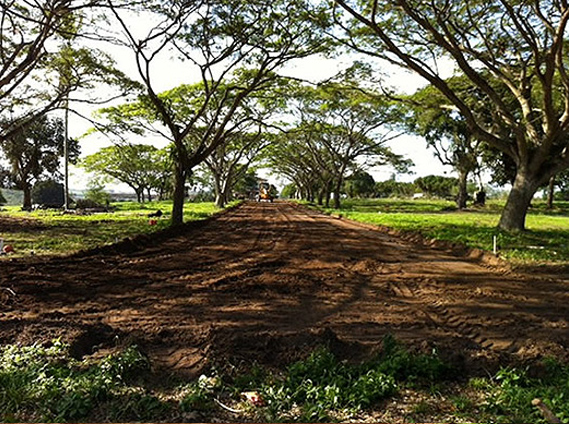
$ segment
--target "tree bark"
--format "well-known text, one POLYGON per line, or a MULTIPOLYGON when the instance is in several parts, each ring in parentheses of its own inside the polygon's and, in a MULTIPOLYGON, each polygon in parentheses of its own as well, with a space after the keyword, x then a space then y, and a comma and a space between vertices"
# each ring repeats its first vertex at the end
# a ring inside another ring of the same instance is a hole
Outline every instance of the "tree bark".
POLYGON ((214 173, 214 183, 215 199, 215 203, 216 207, 221 208, 225 207, 225 196, 223 190, 221 186, 222 185, 220 177, 214 173))
POLYGON ((467 205, 467 200, 468 196, 467 189, 467 182, 468 172, 459 171, 459 190, 458 195, 456 200, 457 208, 460 210, 465 209, 467 205))
POLYGON ((525 229, 525 219, 532 199, 539 185, 540 181, 524 172, 518 171, 512 189, 509 194, 506 204, 501 215, 498 227, 504 230, 511 231, 521 231, 525 229))
POLYGON ((173 225, 179 225, 183 224, 183 209, 185 197, 185 185, 187 177, 187 172, 182 168, 181 164, 177 163, 175 167, 175 177, 173 195, 173 201, 171 223, 173 225))
POLYGON ((555 180, 555 176, 552 176, 549 181, 548 188, 547 207, 547 209, 553 209, 554 195, 555 180))
POLYGON ((338 179, 334 188, 334 209, 340 209, 341 207, 341 201, 340 197, 341 193, 341 189, 343 181, 340 177, 338 179))
POLYGON ((31 211, 32 209, 31 188, 30 184, 26 182, 27 183, 24 183, 22 187, 23 193, 23 205, 22 209, 26 211, 31 211))

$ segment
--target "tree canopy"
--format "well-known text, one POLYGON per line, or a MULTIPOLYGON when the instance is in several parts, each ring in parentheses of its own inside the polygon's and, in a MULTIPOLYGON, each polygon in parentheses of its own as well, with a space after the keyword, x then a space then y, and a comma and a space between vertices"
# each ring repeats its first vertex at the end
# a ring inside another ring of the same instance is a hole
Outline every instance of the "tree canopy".
POLYGON ((376 93, 369 93, 356 87, 333 82, 316 87, 302 86, 290 96, 290 107, 295 118, 295 126, 287 130, 272 148, 270 166, 296 183, 304 196, 312 200, 317 196, 319 204, 325 201, 328 206, 332 193, 334 198, 334 207, 339 208, 344 179, 350 174, 364 168, 388 164, 404 172, 410 165, 409 161, 393 153, 385 144, 398 135, 389 128, 399 111, 387 98, 376 93))
POLYGON ((169 153, 167 149, 160 150, 151 145, 143 144, 124 144, 106 147, 93 154, 86 157, 81 161, 81 165, 87 170, 107 178, 114 179, 126 184, 133 189, 139 202, 143 202, 147 198, 152 201, 152 190, 159 192, 164 191, 164 182, 168 182, 171 177, 171 165, 169 161, 169 153))
MULTIPOLYGON (((62 119, 51 119, 45 116, 37 118, 28 125, 12 135, 0 144, 0 149, 4 158, 10 165, 8 176, 15 186, 24 192, 23 209, 31 209, 32 205, 31 191, 34 183, 42 179, 61 179, 59 169, 64 143, 64 125, 62 119)), ((70 161, 75 162, 79 155, 79 145, 76 139, 69 139, 70 161)))
POLYGON ((175 154, 174 159, 175 183, 173 199, 172 222, 177 225, 183 221, 184 186, 193 169, 213 153, 223 142, 227 127, 234 123, 234 115, 246 98, 273 83, 278 78, 277 71, 289 61, 324 51, 326 46, 320 31, 308 17, 307 4, 302 0, 248 1, 230 0, 165 3, 159 0, 137 3, 135 10, 154 16, 149 27, 143 28, 128 19, 124 13, 110 5, 115 18, 127 38, 115 39, 134 53, 137 70, 145 88, 148 105, 173 142, 175 154), (164 97, 160 96, 152 69, 163 55, 172 53, 182 61, 188 74, 194 73, 201 80, 201 92, 197 102, 181 116, 164 97), (211 119, 207 124, 196 149, 188 150, 187 137, 195 137, 201 119, 212 109, 211 119))
POLYGON ((394 63, 414 71, 443 93, 451 105, 459 110, 473 136, 509 156, 516 165, 516 177, 500 221, 500 227, 509 230, 524 229, 527 210, 535 191, 554 174, 569 167, 569 63, 564 56, 568 40, 566 34, 569 17, 569 3, 556 1, 540 2, 523 2, 511 0, 477 0, 465 2, 402 0, 392 2, 335 0, 335 21, 343 33, 342 40, 357 51, 394 63), (476 91, 475 99, 484 107, 471 108, 472 93, 457 91, 446 82, 450 66, 462 73, 472 84, 476 91))

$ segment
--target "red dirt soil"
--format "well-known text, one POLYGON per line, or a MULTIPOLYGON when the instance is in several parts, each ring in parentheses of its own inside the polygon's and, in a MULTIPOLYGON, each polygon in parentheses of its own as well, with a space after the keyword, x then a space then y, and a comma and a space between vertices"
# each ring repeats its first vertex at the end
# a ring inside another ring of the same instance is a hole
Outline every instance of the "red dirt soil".
POLYGON ((415 243, 384 230, 323 215, 294 204, 278 203, 247 203, 209 219, 150 237, 145 236, 68 257, 25 258, 0 261, 0 344, 47 342, 58 337, 69 343, 75 357, 105 352, 132 342, 139 345, 157 368, 196 375, 213 362, 258 363, 278 368, 306 355, 315 346, 324 344, 347 359, 359 359, 377 350, 388 333, 417 350, 430 351, 436 348, 444 357, 472 372, 506 363, 532 361, 551 355, 566 361, 569 343, 569 282, 559 277, 517 274, 504 266, 439 246, 435 247, 415 243))

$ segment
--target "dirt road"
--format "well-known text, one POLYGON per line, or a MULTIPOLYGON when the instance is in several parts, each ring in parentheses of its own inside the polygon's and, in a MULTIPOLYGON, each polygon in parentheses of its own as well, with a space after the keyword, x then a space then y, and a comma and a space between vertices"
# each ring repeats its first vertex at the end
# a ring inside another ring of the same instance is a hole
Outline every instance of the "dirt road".
POLYGON ((386 333, 420 350, 438 349, 441 354, 472 367, 513 360, 532 360, 550 354, 566 359, 569 345, 569 283, 536 275, 524 276, 447 251, 413 244, 396 236, 358 224, 322 215, 288 203, 246 203, 217 217, 159 237, 139 239, 65 258, 31 258, 0 262, 0 343, 31 343, 60 337, 71 344, 76 357, 134 342, 143 348, 156 366, 192 373, 198 372, 212 360, 253 361, 277 367, 299 357, 318 344, 326 343, 341 355, 356 357, 377 349, 386 333))

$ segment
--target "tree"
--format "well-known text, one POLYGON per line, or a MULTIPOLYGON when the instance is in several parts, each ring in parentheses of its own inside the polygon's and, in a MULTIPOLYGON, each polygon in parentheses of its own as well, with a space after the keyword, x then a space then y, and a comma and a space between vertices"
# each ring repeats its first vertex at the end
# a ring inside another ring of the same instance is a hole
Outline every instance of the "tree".
POLYGON ((97 206, 108 206, 111 200, 110 194, 105 190, 105 186, 100 180, 96 179, 91 179, 88 184, 88 188, 84 196, 86 200, 97 206))
POLYGON ((32 200, 34 204, 36 204, 51 208, 60 208, 64 203, 64 189, 63 184, 57 182, 51 179, 48 180, 36 182, 32 190, 32 200))
POLYGON ((310 131, 289 131, 279 135, 275 141, 268 147, 267 160, 267 165, 275 173, 285 176, 294 183, 298 190, 300 197, 309 201, 313 202, 320 191, 319 204, 323 204, 324 190, 320 189, 321 181, 327 180, 325 172, 321 168, 317 159, 309 147, 309 140, 312 134, 310 131))
POLYGON ((402 0, 386 3, 336 0, 335 19, 345 33, 344 41, 358 51, 389 61, 418 73, 441 92, 460 112, 473 136, 510 157, 517 167, 514 183, 500 219, 499 227, 508 230, 523 230, 529 204, 537 189, 553 175, 569 167, 569 63, 564 56, 569 39, 565 36, 569 19, 569 4, 563 1, 525 2, 510 0, 477 0, 465 2, 402 0), (480 114, 468 104, 471 96, 453 89, 440 72, 439 62, 442 58, 450 60, 470 81, 483 97, 484 109, 488 113, 480 114))
POLYGON ((416 185, 412 183, 398 182, 393 178, 385 181, 377 182, 375 188, 376 196, 381 198, 394 197, 412 197, 416 190, 416 185))
POLYGON ((175 147, 175 184, 173 196, 172 224, 182 224, 183 218, 184 186, 193 169, 207 158, 223 143, 226 130, 235 112, 246 98, 277 79, 276 71, 291 60, 308 56, 327 49, 319 31, 309 19, 303 0, 278 0, 267 2, 232 0, 221 0, 171 3, 155 0, 139 3, 137 8, 142 13, 153 15, 153 26, 145 29, 140 29, 140 22, 131 22, 115 8, 111 7, 117 21, 126 37, 126 41, 117 39, 134 53, 139 76, 145 87, 148 106, 154 111, 155 119, 164 126, 165 132, 175 147), (201 77, 202 94, 198 102, 182 116, 165 98, 159 95, 152 72, 153 65, 161 60, 161 55, 172 52, 182 60, 188 75, 197 75, 201 77), (209 122, 199 143, 192 143, 192 149, 188 148, 187 138, 195 136, 199 121, 207 110, 217 110, 214 121, 209 122))
POLYGON ((36 69, 48 61, 50 52, 47 46, 50 40, 60 35, 74 12, 69 1, 53 2, 26 2, 2 1, 0 5, 0 15, 2 23, 0 27, 0 64, 0 118, 3 122, 1 134, 2 138, 12 136, 24 122, 29 122, 32 117, 43 114, 54 107, 60 99, 49 98, 39 102, 41 96, 36 95, 44 89, 33 82, 38 76, 36 69), (31 111, 25 108, 38 101, 31 111))
POLYGON ((170 167, 168 162, 163 160, 166 155, 154 146, 143 144, 126 144, 124 145, 114 145, 100 149, 97 153, 87 156, 81 161, 81 165, 89 172, 93 172, 124 183, 131 187, 136 194, 138 202, 144 202, 146 198, 151 201, 151 191, 155 186, 160 178, 167 174, 170 167))
POLYGON ((334 207, 339 209, 342 188, 346 176, 363 168, 389 164, 404 172, 410 166, 410 162, 395 154, 385 145, 398 135, 389 130, 389 125, 400 111, 384 96, 364 91, 353 82, 343 81, 322 84, 315 88, 301 86, 293 98, 299 123, 296 128, 288 131, 290 135, 283 137, 283 148, 278 148, 271 163, 275 169, 292 178, 291 174, 304 168, 308 170, 308 175, 303 176, 302 171, 294 178, 309 191, 317 186, 320 192, 318 200, 320 204, 324 196, 327 206, 332 193, 334 197, 334 207), (300 178, 308 180, 303 184, 300 178))
MULTIPOLYGON (((458 174, 458 194, 456 198, 457 207, 462 210, 466 207, 468 196, 467 186, 469 174, 479 170, 480 166, 478 161, 482 154, 480 141, 473 137, 462 115, 455 108, 448 108, 448 101, 434 86, 427 86, 406 99, 409 114, 406 118, 406 127, 417 135, 425 138, 429 147, 434 149, 436 158, 443 164, 451 166, 458 174)), ((467 81, 462 78, 454 78, 446 82, 456 90, 466 90, 471 88, 467 81)))
POLYGON ((258 190, 259 181, 260 179, 255 170, 250 168, 246 172, 239 176, 236 180, 233 188, 235 193, 239 196, 245 198, 249 198, 252 192, 258 190))
POLYGON ((356 172, 347 178, 345 182, 345 190, 350 197, 367 198, 372 197, 375 193, 375 181, 372 175, 362 170, 356 172))
MULTIPOLYGON (((87 103, 102 102, 116 94, 107 94, 106 90, 100 90, 100 85, 120 84, 126 93, 135 86, 126 76, 114 68, 114 63, 106 53, 93 47, 80 46, 79 39, 92 38, 87 29, 93 21, 100 23, 103 19, 95 12, 107 2, 99 0, 63 0, 59 1, 4 1, 0 3, 0 40, 0 122, 0 140, 11 138, 17 132, 21 132, 37 118, 53 110, 67 107, 70 99, 87 103), (74 99, 69 95, 74 92, 83 92, 74 99), (99 90, 91 90, 97 86, 99 90)), ((114 0, 116 7, 122 7, 118 0, 114 0)))
POLYGON ((239 179, 243 177, 247 172, 250 166, 262 149, 268 145, 266 136, 259 130, 258 132, 246 134, 242 133, 229 134, 227 138, 209 157, 205 159, 205 163, 214 177, 214 188, 216 199, 216 207, 223 208, 230 199, 232 190, 239 179))
MULTIPOLYGON (((565 172, 555 177, 554 185, 558 187, 557 193, 553 193, 552 189, 548 194, 548 204, 551 197, 555 198, 559 200, 565 200, 565 201, 569 200, 569 172, 565 172)), ((553 200, 551 200, 550 209, 553 205, 553 200)))
MULTIPOLYGON (((24 192, 23 209, 30 210, 32 206, 31 192, 34 182, 39 180, 43 177, 59 179, 61 175, 58 170, 64 142, 64 128, 62 119, 51 119, 42 115, 27 126, 14 133, 0 145, 4 158, 10 163, 10 177, 15 186, 24 192)), ((71 160, 75 161, 79 155, 79 145, 77 141, 72 139, 70 143, 71 160)))
POLYGON ((433 196, 441 198, 448 198, 453 196, 453 192, 457 189, 458 184, 458 180, 455 178, 432 175, 418 178, 414 181, 415 186, 427 194, 433 196))
POLYGON ((294 183, 290 183, 286 185, 282 189, 281 193, 281 197, 285 198, 286 199, 291 199, 296 198, 298 190, 298 188, 294 183))

